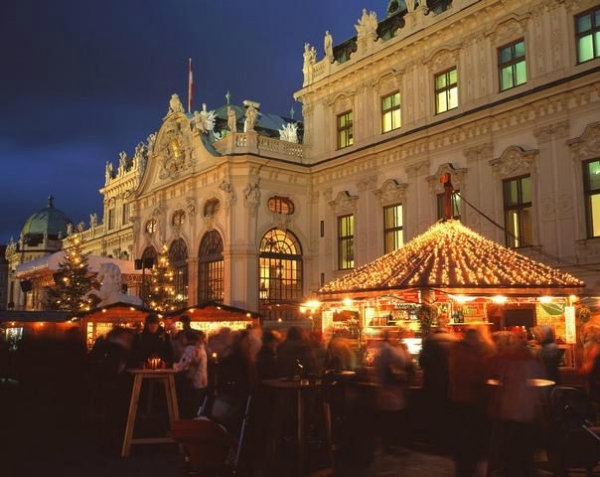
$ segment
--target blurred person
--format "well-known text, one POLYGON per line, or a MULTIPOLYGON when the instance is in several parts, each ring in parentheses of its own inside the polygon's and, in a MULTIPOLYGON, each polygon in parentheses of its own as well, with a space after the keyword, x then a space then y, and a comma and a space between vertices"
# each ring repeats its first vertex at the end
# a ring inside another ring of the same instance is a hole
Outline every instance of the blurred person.
POLYGON ((476 475, 477 466, 484 454, 487 437, 486 402, 486 361, 491 354, 491 350, 482 337, 479 330, 472 328, 466 330, 463 338, 456 342, 449 350, 449 392, 452 407, 453 424, 451 434, 452 450, 456 477, 472 477, 476 475))
POLYGON ((233 333, 231 347, 230 351, 226 357, 219 360, 219 376, 218 380, 222 389, 226 392, 230 394, 242 397, 252 393, 258 382, 256 367, 256 362, 252 352, 252 344, 249 330, 244 330, 233 333))
POLYGON ((295 326, 290 326, 283 341, 278 346, 277 351, 278 373, 279 377, 292 378, 299 371, 305 375, 316 373, 316 362, 309 343, 302 328, 295 326))
POLYGON ((445 328, 441 327, 436 329, 429 335, 423 339, 421 351, 419 355, 419 364, 423 371, 423 395, 427 412, 427 427, 430 443, 445 451, 449 441, 447 434, 450 429, 450 415, 449 384, 449 372, 448 357, 450 348, 457 342, 456 336, 450 333, 445 328))
POLYGON ((279 333, 269 330, 263 331, 262 340, 262 345, 257 355, 256 362, 257 373, 259 380, 272 379, 278 377, 277 360, 277 347, 281 339, 279 333))
POLYGON ((584 360, 579 372, 582 375, 586 378, 586 384, 589 395, 596 407, 597 412, 600 412, 600 333, 597 333, 589 340, 585 349, 584 360))
POLYGON ((499 471, 501 476, 512 477, 531 477, 534 473, 533 457, 538 441, 538 426, 543 404, 543 392, 533 384, 535 379, 543 378, 545 374, 542 365, 533 355, 527 344, 525 335, 504 332, 494 335, 498 352, 488 360, 488 373, 497 380, 490 408, 492 428, 489 469, 499 471))
POLYGON ((336 372, 347 370, 354 370, 356 367, 356 355, 351 347, 348 339, 343 336, 338 332, 335 332, 329 342, 326 351, 324 369, 332 370, 336 372))
POLYGON ((178 387, 178 395, 181 406, 181 414, 182 418, 191 418, 195 416, 202 403, 205 396, 208 384, 207 361, 207 355, 204 343, 204 332, 192 330, 187 330, 177 336, 183 347, 183 352, 180 360, 174 363, 173 369, 183 374, 177 379, 178 387))
POLYGON ((547 379, 553 381, 556 385, 560 385, 560 377, 559 368, 564 352, 565 351, 561 350, 556 342, 554 329, 547 325, 543 325, 534 328, 534 335, 537 342, 541 346, 536 356, 543 366, 547 379))
POLYGON ((407 435, 407 425, 406 412, 408 397, 408 383, 412 365, 412 361, 404 347, 399 345, 393 346, 388 332, 383 332, 382 341, 374 362, 376 381, 378 385, 377 397, 378 420, 383 452, 389 454, 401 452, 399 446, 406 444, 407 435))
POLYGON ((173 362, 173 350, 171 345, 169 336, 160 325, 159 318, 157 314, 151 313, 146 316, 143 331, 136 335, 133 348, 133 353, 134 365, 142 368, 150 357, 159 357, 169 368, 173 362))

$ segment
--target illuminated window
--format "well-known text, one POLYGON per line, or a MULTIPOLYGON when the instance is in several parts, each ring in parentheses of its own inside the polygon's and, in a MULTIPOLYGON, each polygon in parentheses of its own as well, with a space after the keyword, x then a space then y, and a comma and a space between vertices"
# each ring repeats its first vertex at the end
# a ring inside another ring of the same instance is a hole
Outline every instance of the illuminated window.
POLYGON ((223 302, 224 296, 224 273, 223 242, 221 236, 217 231, 213 230, 205 234, 200 244, 199 255, 199 265, 198 298, 200 302, 209 301, 223 302))
POLYGON ((388 206, 383 208, 384 216, 384 253, 388 253, 396 250, 402 247, 404 243, 403 238, 403 228, 402 207, 401 203, 396 205, 388 206))
POLYGON ((287 230, 275 228, 267 232, 261 240, 259 252, 259 299, 261 303, 298 303, 302 301, 303 293, 303 263, 301 246, 294 234, 287 230))
POLYGON ((381 98, 382 119, 382 132, 384 133, 401 127, 401 112, 400 93, 396 92, 388 96, 381 98))
POLYGON ((600 6, 576 16, 575 19, 575 25, 577 49, 577 63, 583 63, 600 57, 600 6))
POLYGON ((584 182, 584 189, 586 209, 587 236, 591 238, 600 236, 600 159, 588 161, 583 164, 584 182))
POLYGON ((185 221, 185 216, 186 218, 185 212, 182 210, 178 210, 174 212, 172 219, 172 225, 176 227, 179 227, 183 225, 185 221))
POLYGON ((156 219, 152 218, 153 219, 148 220, 145 227, 146 231, 149 235, 152 235, 156 233, 157 227, 157 223, 156 219))
MULTIPOLYGON (((451 214, 453 219, 460 220, 461 216, 461 197, 457 194, 453 193, 451 196, 451 214)), ((438 220, 446 218, 446 206, 445 193, 441 193, 437 195, 437 216, 438 220)), ((458 190, 453 192, 459 192, 458 190)))
POLYGON ((219 211, 220 207, 220 203, 218 199, 210 199, 205 203, 204 210, 204 217, 212 217, 219 211))
POLYGON ((503 181, 504 203, 505 225, 506 244, 510 247, 521 247, 533 244, 532 186, 531 177, 527 175, 508 180, 503 181))
POLYGON ((337 116, 337 144, 338 150, 353 145, 353 111, 349 111, 344 113, 337 116))
POLYGON ((283 197, 276 196, 269 199, 267 205, 270 211, 270 212, 285 215, 290 215, 294 213, 294 205, 292 201, 287 198, 283 197))
POLYGON ((436 113, 439 114, 458 107, 458 95, 457 72, 456 66, 451 69, 435 76, 436 113))
POLYGON ((188 269, 187 258, 188 260, 187 246, 183 239, 176 239, 171 245, 169 252, 169 261, 173 271, 173 283, 174 297, 173 301, 176 307, 182 307, 187 304, 188 294, 188 269))
POLYGON ((499 80, 500 86, 500 91, 504 91, 526 83, 527 79, 525 53, 525 43, 523 39, 517 41, 498 49, 499 80))
POLYGON ((341 270, 350 269, 354 268, 354 215, 348 215, 346 216, 338 217, 338 268, 341 270))

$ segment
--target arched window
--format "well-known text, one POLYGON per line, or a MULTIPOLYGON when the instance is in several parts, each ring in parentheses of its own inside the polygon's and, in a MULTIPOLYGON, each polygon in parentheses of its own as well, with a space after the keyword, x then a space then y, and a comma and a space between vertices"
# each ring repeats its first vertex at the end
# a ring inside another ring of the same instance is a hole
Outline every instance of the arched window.
POLYGON ((302 250, 299 241, 291 231, 274 228, 268 231, 261 240, 259 254, 259 301, 263 306, 269 303, 280 304, 301 302, 303 294, 302 250))
POLYGON ((172 225, 175 227, 180 227, 184 224, 186 216, 185 211, 181 210, 176 210, 178 211, 175 211, 172 217, 172 225))
POLYGON ((153 246, 150 246, 145 248, 141 258, 145 261, 144 264, 145 268, 152 268, 153 264, 156 263, 157 253, 157 252, 153 246))
POLYGON ((283 197, 278 196, 274 196, 269 199, 267 203, 268 208, 270 212, 285 215, 292 215, 294 212, 294 204, 290 199, 283 197))
POLYGON ((217 231, 213 230, 206 233, 202 239, 199 249, 199 254, 198 298, 199 302, 210 301, 223 302, 224 296, 224 271, 223 248, 223 242, 220 234, 217 231))
POLYGON ((188 259, 187 246, 183 239, 176 239, 171 245, 169 252, 169 261, 173 271, 173 287, 175 296, 173 301, 176 307, 182 307, 187 304, 188 294, 188 272, 187 257, 188 259))

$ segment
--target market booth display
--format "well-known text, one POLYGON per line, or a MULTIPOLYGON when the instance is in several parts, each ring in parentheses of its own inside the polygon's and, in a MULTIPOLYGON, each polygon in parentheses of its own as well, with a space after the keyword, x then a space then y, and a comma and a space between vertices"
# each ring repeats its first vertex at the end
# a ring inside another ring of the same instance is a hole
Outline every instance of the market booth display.
POLYGON ((385 255, 323 286, 318 292, 323 333, 356 328, 360 329, 360 339, 365 340, 383 330, 401 335, 412 353, 418 353, 421 339, 435 326, 447 326, 459 333, 467 326, 485 325, 492 331, 519 328, 528 331, 538 325, 549 325, 555 330, 557 339, 568 345, 575 344, 578 310, 578 296, 582 294, 585 284, 574 276, 560 272, 481 236, 456 220, 449 219, 439 222, 398 250, 385 255), (351 320, 339 320, 344 316, 350 316, 351 320))

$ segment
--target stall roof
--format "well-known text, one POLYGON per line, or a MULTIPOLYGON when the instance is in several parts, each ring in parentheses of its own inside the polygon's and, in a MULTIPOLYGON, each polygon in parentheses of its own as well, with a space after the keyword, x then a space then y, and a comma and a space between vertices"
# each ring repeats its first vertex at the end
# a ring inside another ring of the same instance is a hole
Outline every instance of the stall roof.
POLYGON ((0 310, 0 322, 17 322, 24 323, 47 322, 60 323, 70 321, 73 316, 73 313, 60 311, 32 311, 10 310, 0 310))
MULTIPOLYGON (((52 272, 60 269, 60 265, 64 260, 65 252, 63 250, 20 264, 15 271, 16 278, 24 278, 46 270, 52 272)), ((100 267, 103 263, 112 263, 118 266, 122 274, 141 274, 141 270, 135 270, 133 261, 121 260, 103 256, 87 255, 88 265, 88 270, 95 273, 99 271, 100 267)))
POLYGON ((99 320, 130 319, 143 320, 150 313, 155 312, 152 309, 137 305, 122 302, 118 302, 105 306, 96 308, 76 314, 77 318, 87 320, 99 320))
POLYGON ((318 293, 324 296, 343 293, 372 292, 383 292, 395 289, 440 289, 455 292, 488 294, 499 293, 516 295, 547 294, 580 294, 585 286, 584 282, 569 274, 560 272, 544 264, 535 261, 478 234, 456 220, 446 220, 437 223, 398 250, 385 255, 323 286, 318 293))
POLYGON ((164 314, 164 315, 178 318, 184 315, 189 316, 192 321, 223 321, 246 320, 259 319, 261 314, 240 308, 211 301, 209 301, 164 314))

